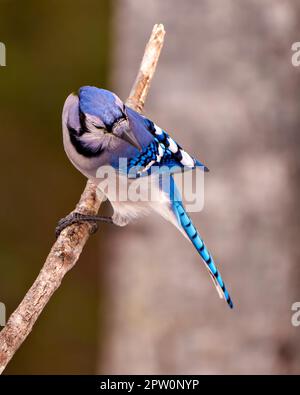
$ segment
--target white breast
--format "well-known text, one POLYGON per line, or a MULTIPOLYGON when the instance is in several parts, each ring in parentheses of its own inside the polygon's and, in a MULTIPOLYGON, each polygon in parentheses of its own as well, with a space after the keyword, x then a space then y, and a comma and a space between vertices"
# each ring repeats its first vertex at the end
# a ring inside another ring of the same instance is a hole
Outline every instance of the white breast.
POLYGON ((175 225, 178 226, 176 218, 171 208, 169 196, 164 192, 160 190, 157 175, 146 176, 135 179, 128 179, 126 175, 121 175, 116 173, 116 188, 111 188, 112 185, 108 185, 107 180, 102 182, 98 182, 98 186, 110 201, 114 210, 113 220, 116 225, 123 226, 138 218, 149 214, 154 211, 175 225))

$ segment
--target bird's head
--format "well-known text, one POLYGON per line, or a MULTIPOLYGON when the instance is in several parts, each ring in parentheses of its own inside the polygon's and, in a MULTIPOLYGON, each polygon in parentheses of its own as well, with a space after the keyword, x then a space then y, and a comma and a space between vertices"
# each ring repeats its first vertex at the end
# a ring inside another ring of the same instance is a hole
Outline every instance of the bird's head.
POLYGON ((93 157, 98 155, 105 149, 114 149, 122 140, 133 146, 141 151, 141 147, 135 136, 131 131, 125 105, 116 95, 109 91, 90 86, 86 86, 79 89, 78 94, 71 94, 67 99, 64 106, 63 115, 63 123, 69 134, 71 143, 79 154, 89 157, 93 157))

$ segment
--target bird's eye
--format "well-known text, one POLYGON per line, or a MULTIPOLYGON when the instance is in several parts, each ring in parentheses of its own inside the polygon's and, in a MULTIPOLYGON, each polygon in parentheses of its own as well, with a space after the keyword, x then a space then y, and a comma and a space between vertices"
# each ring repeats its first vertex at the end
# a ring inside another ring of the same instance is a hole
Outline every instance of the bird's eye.
POLYGON ((98 125, 94 125, 97 130, 102 130, 100 131, 104 134, 110 133, 109 132, 105 126, 98 125))

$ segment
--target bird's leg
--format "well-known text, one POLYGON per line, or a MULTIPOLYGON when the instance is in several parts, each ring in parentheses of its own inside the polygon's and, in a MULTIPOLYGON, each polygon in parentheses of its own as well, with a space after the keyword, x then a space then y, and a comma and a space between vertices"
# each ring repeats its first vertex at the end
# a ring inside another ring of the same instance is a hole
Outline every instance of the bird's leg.
POLYGON ((59 221, 55 231, 56 239, 64 229, 69 226, 75 223, 89 222, 93 224, 93 228, 91 230, 91 234, 95 233, 98 229, 98 225, 97 222, 103 222, 113 224, 113 221, 111 217, 100 216, 96 215, 87 215, 76 212, 73 212, 59 221))

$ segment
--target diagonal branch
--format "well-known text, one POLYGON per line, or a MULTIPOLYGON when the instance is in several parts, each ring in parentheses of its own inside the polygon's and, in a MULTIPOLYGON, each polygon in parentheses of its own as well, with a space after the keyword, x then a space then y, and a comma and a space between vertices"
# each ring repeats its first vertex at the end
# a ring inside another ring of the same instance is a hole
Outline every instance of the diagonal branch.
MULTIPOLYGON (((0 333, 0 374, 1 374, 18 349, 30 333, 36 321, 50 299, 52 295, 60 285, 65 275, 76 263, 79 258, 83 248, 89 237, 91 228, 91 224, 85 223, 79 224, 77 223, 63 230, 53 246, 37 278, 19 305, 10 317, 6 325, 0 333)), ((142 111, 145 101, 156 67, 163 44, 165 32, 163 25, 159 24, 154 26, 151 36, 145 50, 144 56, 141 63, 139 71, 128 98, 126 104, 137 111, 142 111)), ((89 180, 81 196, 80 200, 76 207, 75 211, 85 214, 96 215, 100 207, 103 198, 96 190, 96 186, 89 180)))

